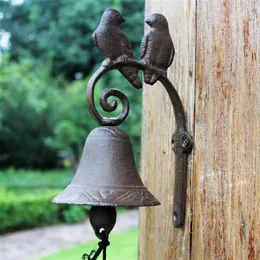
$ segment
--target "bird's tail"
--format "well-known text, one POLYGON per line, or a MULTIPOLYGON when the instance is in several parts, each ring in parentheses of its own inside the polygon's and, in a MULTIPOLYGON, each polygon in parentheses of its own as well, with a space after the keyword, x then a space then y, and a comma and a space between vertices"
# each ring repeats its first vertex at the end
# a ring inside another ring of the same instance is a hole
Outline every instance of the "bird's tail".
POLYGON ((124 68, 120 68, 120 71, 123 76, 136 88, 138 89, 142 88, 142 83, 139 78, 138 75, 138 70, 132 67, 122 67, 124 68))
POLYGON ((144 82, 147 84, 153 85, 158 80, 158 76, 154 74, 150 73, 152 72, 146 71, 145 70, 144 77, 144 82))

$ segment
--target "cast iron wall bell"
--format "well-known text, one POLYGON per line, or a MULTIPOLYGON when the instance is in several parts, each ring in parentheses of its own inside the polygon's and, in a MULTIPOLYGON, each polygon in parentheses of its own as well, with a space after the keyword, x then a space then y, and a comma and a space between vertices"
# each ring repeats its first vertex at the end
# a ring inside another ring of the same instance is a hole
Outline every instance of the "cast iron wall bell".
POLYGON ((99 25, 93 35, 93 41, 105 58, 101 66, 91 78, 87 87, 87 106, 93 116, 101 126, 90 133, 86 141, 78 169, 71 183, 67 188, 54 198, 52 202, 80 205, 91 205, 90 222, 97 236, 100 240, 98 251, 92 251, 90 255, 84 254, 83 259, 96 259, 103 251, 103 259, 106 259, 106 248, 109 244, 108 237, 116 222, 116 206, 135 206, 139 207, 160 205, 160 203, 148 190, 144 185, 137 171, 132 148, 129 136, 123 131, 116 127, 124 121, 129 111, 129 103, 127 97, 120 91, 116 89, 104 90, 100 97, 100 104, 103 110, 107 112, 115 111, 118 104, 115 99, 108 103, 108 98, 113 96, 118 98, 122 104, 122 111, 119 116, 107 118, 100 115, 95 107, 94 98, 94 92, 96 84, 105 73, 117 69, 135 88, 141 88, 142 84, 138 76, 138 70, 142 70, 144 74, 144 81, 148 84, 152 85, 159 80, 167 91, 171 100, 174 109, 177 128, 172 137, 172 147, 176 155, 173 221, 174 227, 183 227, 185 216, 185 210, 188 154, 192 151, 193 141, 186 128, 186 122, 183 105, 177 92, 167 77, 167 69, 172 63, 175 53, 174 46, 171 39, 166 18, 160 14, 153 14, 146 22, 151 28, 150 32, 143 38, 140 49, 141 62, 134 60, 131 44, 126 36, 119 27, 125 20, 121 13, 109 7, 103 14, 99 25))

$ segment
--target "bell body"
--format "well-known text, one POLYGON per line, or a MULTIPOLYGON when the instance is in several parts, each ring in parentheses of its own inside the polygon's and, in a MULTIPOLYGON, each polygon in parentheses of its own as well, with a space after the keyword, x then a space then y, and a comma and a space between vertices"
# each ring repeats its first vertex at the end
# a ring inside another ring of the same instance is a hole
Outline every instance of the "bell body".
POLYGON ((94 129, 89 135, 86 141, 78 169, 71 183, 68 187, 52 200, 53 203, 60 203, 82 205, 105 206, 155 206, 161 204, 148 190, 144 185, 138 173, 135 162, 132 147, 129 136, 123 131, 115 127, 106 126, 94 129))

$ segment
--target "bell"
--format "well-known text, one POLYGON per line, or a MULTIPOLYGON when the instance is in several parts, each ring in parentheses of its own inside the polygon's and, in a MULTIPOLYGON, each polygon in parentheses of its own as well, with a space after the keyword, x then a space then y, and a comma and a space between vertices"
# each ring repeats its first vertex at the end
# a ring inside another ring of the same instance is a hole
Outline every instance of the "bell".
POLYGON ((128 134, 118 128, 106 126, 94 129, 89 135, 86 141, 78 169, 70 185, 52 200, 53 203, 58 203, 82 205, 101 206, 135 206, 139 207, 160 205, 160 203, 148 190, 144 185, 138 173, 135 162, 131 143, 128 134))

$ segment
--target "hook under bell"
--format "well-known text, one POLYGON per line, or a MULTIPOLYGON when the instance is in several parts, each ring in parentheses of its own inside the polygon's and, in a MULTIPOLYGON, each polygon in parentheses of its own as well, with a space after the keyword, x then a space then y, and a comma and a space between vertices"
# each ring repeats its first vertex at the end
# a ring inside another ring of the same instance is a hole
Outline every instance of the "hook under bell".
POLYGON ((144 185, 138 173, 135 162, 132 147, 129 136, 123 131, 115 127, 106 126, 94 129, 89 135, 86 141, 78 169, 70 185, 52 200, 53 203, 60 203, 81 205, 104 206, 154 206, 161 204, 148 190, 144 185))

